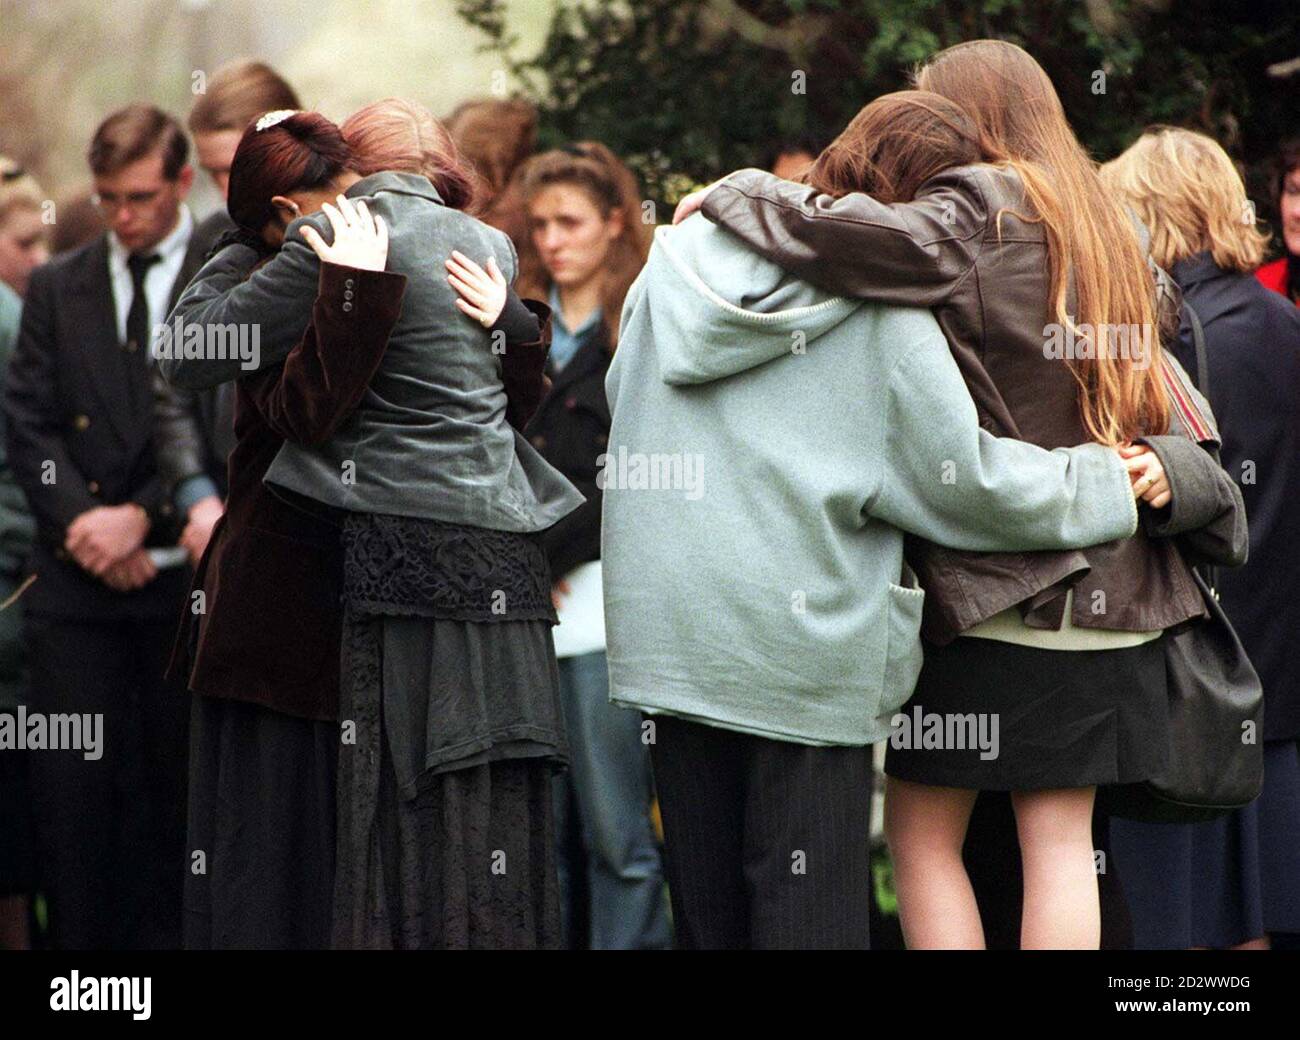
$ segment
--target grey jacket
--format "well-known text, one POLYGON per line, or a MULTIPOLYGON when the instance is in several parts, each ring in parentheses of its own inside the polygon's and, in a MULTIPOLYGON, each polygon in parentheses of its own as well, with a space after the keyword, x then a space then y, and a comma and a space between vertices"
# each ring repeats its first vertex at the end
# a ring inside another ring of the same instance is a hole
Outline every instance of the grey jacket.
MULTIPOLYGON (((345 510, 411 516, 523 533, 545 529, 581 504, 582 495, 508 424, 500 358, 486 330, 459 311, 442 263, 456 249, 483 263, 492 255, 511 281, 518 267, 513 247, 506 235, 444 204, 426 177, 385 171, 357 182, 345 193, 385 219, 390 235, 387 269, 409 276, 407 293, 383 361, 359 407, 330 441, 316 448, 286 443, 266 474, 267 482, 345 510)), ((319 259, 298 234, 303 222, 312 223, 328 242, 333 233, 323 213, 291 223, 279 254, 241 282, 248 258, 226 255, 245 248, 233 245, 213 259, 179 301, 168 321, 181 335, 153 344, 162 372, 172 383, 191 388, 212 385, 284 359, 309 323, 318 283, 319 259), (230 279, 215 278, 211 264, 229 265, 230 279), (192 337, 185 326, 200 326, 204 335, 192 337)), ((344 295, 361 291, 349 283, 344 295)))

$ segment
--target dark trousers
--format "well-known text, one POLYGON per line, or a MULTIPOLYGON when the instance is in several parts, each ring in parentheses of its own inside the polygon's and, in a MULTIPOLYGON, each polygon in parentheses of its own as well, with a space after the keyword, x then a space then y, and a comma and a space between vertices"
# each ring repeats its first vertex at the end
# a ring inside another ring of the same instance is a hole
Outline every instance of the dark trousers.
POLYGON ((665 833, 665 863, 678 946, 686 949, 869 948, 870 901, 869 831, 872 781, 870 747, 816 747, 767 739, 660 715, 648 718, 655 725, 651 756, 665 833))
POLYGON ((103 714, 100 757, 89 761, 81 750, 39 750, 29 754, 40 858, 41 886, 48 899, 51 944, 58 949, 178 948, 180 944, 180 900, 184 866, 188 699, 179 687, 164 682, 163 676, 176 627, 176 617, 102 621, 67 620, 28 615, 26 625, 31 668, 30 712, 103 714))

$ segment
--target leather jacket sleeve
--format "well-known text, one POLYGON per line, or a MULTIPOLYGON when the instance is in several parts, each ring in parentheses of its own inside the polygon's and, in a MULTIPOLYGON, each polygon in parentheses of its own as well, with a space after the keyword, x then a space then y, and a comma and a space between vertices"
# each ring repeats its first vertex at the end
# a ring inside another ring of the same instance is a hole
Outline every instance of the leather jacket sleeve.
POLYGON ((706 217, 742 239, 750 248, 802 278, 836 294, 910 306, 932 306, 945 299, 960 281, 970 275, 983 246, 989 213, 976 168, 960 166, 927 180, 911 203, 884 204, 861 192, 836 198, 758 170, 740 170, 709 192, 701 210, 706 217))
POLYGON ((154 395, 155 449, 160 480, 169 495, 183 481, 191 477, 205 474, 203 437, 200 426, 197 393, 171 386, 155 367, 151 372, 154 395))

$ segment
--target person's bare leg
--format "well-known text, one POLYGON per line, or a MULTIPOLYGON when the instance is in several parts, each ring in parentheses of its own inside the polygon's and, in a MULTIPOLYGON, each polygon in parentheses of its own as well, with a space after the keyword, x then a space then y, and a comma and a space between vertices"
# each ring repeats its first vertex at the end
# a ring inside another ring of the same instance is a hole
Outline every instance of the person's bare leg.
POLYGON ((977 904, 962 859, 962 847, 977 791, 924 785, 888 777, 885 800, 885 830, 891 853, 903 935, 908 949, 984 949, 985 942, 977 904))
POLYGON ((1021 936, 1021 949, 1098 949, 1100 945, 1100 906, 1093 847, 1092 816, 1095 788, 1012 792, 1024 872, 1024 907, 1021 936))

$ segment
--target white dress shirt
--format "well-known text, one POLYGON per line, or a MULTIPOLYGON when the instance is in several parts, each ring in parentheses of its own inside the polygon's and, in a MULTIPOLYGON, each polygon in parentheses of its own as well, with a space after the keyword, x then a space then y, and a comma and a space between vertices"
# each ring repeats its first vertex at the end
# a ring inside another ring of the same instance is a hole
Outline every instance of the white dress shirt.
MULTIPOLYGON (((179 275, 194 227, 194 221, 187 207, 181 204, 176 226, 169 234, 146 253, 157 253, 161 260, 152 265, 145 274, 144 289, 149 308, 150 330, 166 321, 171 292, 179 275)), ((123 344, 127 337, 126 325, 133 294, 133 280, 127 264, 129 252, 111 230, 108 235, 110 279, 115 306, 118 341, 123 344)))

